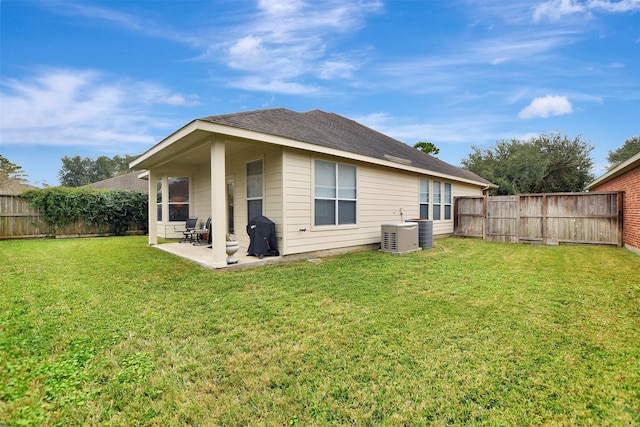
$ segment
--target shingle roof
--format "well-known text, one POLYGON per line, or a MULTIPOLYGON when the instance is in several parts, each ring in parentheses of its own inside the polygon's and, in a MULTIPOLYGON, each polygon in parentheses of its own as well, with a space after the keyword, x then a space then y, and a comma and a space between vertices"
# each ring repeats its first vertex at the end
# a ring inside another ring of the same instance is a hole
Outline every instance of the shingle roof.
POLYGON ((488 185, 492 185, 489 181, 471 172, 447 163, 399 141, 349 119, 333 113, 316 110, 301 113, 281 108, 276 108, 205 117, 199 120, 282 137, 379 159, 396 162, 439 173, 474 181, 488 185))
POLYGON ((18 195, 27 190, 38 188, 22 181, 15 179, 10 179, 0 183, 0 195, 18 195))
POLYGON ((136 191, 148 192, 148 181, 143 179, 138 179, 139 172, 132 172, 125 174, 86 185, 84 187, 103 189, 138 190, 136 191))

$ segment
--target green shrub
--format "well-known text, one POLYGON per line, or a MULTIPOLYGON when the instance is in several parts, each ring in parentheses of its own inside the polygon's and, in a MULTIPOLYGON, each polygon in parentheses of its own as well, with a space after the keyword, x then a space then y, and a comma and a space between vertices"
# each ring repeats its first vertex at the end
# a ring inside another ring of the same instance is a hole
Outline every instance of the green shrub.
POLYGON ((108 227, 110 233, 117 235, 125 235, 130 226, 139 225, 146 226, 148 216, 148 202, 147 195, 143 192, 128 190, 112 190, 81 188, 52 187, 50 188, 29 190, 21 194, 31 206, 39 209, 45 222, 52 226, 56 229, 65 225, 84 220, 88 226, 108 227))

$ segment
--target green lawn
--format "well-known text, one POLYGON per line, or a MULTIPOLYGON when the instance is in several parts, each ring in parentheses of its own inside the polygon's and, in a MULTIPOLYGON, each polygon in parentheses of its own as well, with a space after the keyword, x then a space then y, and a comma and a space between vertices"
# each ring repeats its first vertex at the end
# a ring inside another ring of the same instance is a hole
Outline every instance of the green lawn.
POLYGON ((640 425, 640 256, 621 248, 576 246, 536 246, 489 243, 470 239, 437 239, 432 250, 398 256, 373 251, 326 258, 319 264, 304 261, 225 273, 213 272, 146 245, 146 237, 0 242, 0 425, 265 425, 505 425, 640 425))

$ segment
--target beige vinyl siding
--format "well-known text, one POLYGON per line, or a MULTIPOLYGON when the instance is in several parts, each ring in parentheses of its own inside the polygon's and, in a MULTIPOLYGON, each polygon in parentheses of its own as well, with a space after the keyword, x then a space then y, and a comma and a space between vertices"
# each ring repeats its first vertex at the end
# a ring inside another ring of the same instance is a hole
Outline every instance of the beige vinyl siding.
POLYGON ((284 196, 283 203, 285 218, 283 224, 283 246, 280 251, 285 254, 305 252, 304 250, 299 250, 300 240, 304 240, 309 235, 311 228, 312 209, 311 170, 311 162, 309 153, 288 149, 283 151, 283 192, 284 196))
POLYGON ((283 218, 282 206, 283 202, 282 187, 283 189, 282 168, 282 149, 279 147, 275 147, 264 151, 265 158, 264 171, 265 187, 263 197, 263 204, 264 208, 263 215, 272 220, 276 225, 276 232, 280 235, 280 228, 279 224, 282 224, 283 218))
POLYGON ((249 244, 249 238, 246 232, 246 228, 249 218, 247 218, 246 179, 246 163, 257 160, 263 160, 263 215, 272 220, 276 225, 276 233, 281 247, 282 201, 282 160, 281 149, 277 147, 256 144, 226 157, 226 177, 232 176, 234 180, 235 194, 235 231, 242 250, 246 251, 249 244))
POLYGON ((360 181, 359 186, 358 202, 360 208, 359 223, 366 227, 375 224, 380 225, 382 220, 385 223, 398 223, 404 220, 417 217, 418 213, 418 181, 413 174, 401 173, 386 168, 368 167, 360 167, 359 172, 360 181))
POLYGON ((204 224, 210 215, 211 209, 211 172, 208 164, 198 167, 198 172, 194 174, 191 181, 192 185, 193 202, 191 214, 199 217, 199 223, 204 224))
MULTIPOLYGON (((418 217, 419 213, 419 175, 389 168, 324 156, 298 150, 286 149, 283 155, 284 197, 283 202, 285 217, 283 234, 285 246, 281 250, 284 255, 378 243, 380 242, 380 228, 382 224, 397 223, 418 217), (317 159, 357 166, 357 225, 317 227, 313 225, 313 161, 317 159)), ((482 189, 476 186, 447 181, 426 175, 428 179, 451 183, 452 203, 453 216, 453 200, 456 196, 473 195, 482 195, 482 189)), ((453 233, 453 219, 434 222, 434 235, 449 235, 453 233)))
POLYGON ((289 149, 285 151, 284 158, 285 208, 286 216, 285 237, 286 241, 285 254, 290 254, 378 243, 380 239, 380 226, 384 223, 400 223, 400 207, 406 215, 417 215, 418 184, 415 175, 397 172, 387 168, 373 166, 362 163, 321 156, 315 156, 311 153, 289 149), (357 225, 352 225, 319 227, 313 225, 313 161, 319 159, 357 166, 357 225))

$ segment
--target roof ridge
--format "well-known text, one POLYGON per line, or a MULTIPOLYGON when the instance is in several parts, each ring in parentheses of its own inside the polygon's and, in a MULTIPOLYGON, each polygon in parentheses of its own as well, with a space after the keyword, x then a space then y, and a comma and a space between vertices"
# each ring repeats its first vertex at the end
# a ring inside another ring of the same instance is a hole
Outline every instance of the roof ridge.
POLYGON ((284 111, 295 112, 282 107, 274 107, 276 108, 257 109, 238 112, 232 113, 219 114, 206 116, 201 118, 201 120, 206 119, 215 118, 221 118, 238 117, 245 116, 258 113, 273 111, 284 111))

